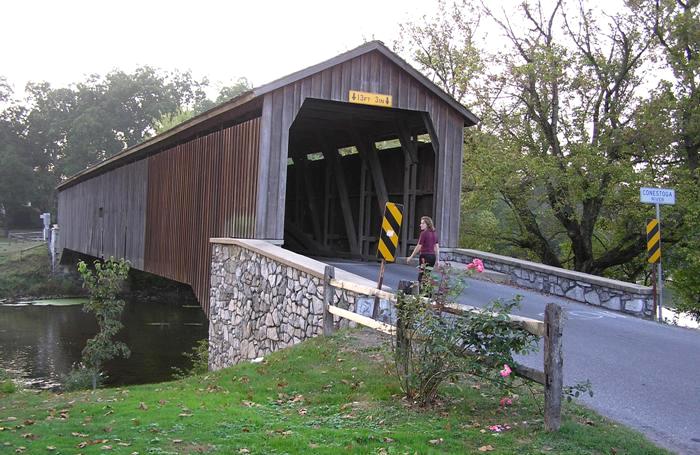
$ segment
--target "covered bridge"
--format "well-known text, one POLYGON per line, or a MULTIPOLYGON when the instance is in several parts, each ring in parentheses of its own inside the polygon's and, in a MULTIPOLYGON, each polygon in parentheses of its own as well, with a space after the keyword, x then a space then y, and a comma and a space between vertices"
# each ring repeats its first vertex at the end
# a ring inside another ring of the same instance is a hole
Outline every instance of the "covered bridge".
POLYGON ((432 215, 439 229, 441 246, 458 246, 463 128, 478 122, 474 115, 381 43, 374 41, 241 95, 64 181, 58 188, 58 217, 61 248, 96 257, 128 258, 133 267, 190 285, 207 315, 210 260, 209 238, 224 237, 265 239, 304 254, 371 258, 375 256, 384 202, 391 201, 405 205, 399 254, 417 242, 419 216, 432 215))

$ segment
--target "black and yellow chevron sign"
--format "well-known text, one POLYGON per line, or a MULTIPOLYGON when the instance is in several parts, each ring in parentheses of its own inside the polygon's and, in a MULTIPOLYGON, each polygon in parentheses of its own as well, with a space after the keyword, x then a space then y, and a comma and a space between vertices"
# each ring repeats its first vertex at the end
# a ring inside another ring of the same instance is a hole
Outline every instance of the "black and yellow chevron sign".
POLYGON ((658 263, 661 257, 660 240, 660 227, 657 219, 655 218, 648 221, 646 226, 647 240, 647 244, 648 262, 651 264, 658 263))
POLYGON ((399 233, 401 228, 403 205, 388 202, 385 206, 384 217, 383 215, 382 226, 378 247, 377 256, 384 259, 387 262, 394 262, 396 257, 396 251, 399 240, 399 233))

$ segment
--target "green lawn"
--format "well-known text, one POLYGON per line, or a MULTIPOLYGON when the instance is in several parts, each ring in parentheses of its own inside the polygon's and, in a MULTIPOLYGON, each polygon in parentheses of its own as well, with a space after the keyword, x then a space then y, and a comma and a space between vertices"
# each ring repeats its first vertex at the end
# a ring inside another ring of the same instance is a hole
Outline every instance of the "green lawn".
POLYGON ((106 453, 140 454, 239 453, 390 453, 597 454, 666 454, 638 434, 602 418, 578 405, 566 406, 561 432, 545 434, 540 412, 541 396, 534 398, 526 389, 506 413, 498 407, 498 393, 483 384, 467 381, 445 387, 440 405, 430 409, 417 408, 402 400, 391 366, 386 361, 386 349, 364 331, 345 331, 333 337, 309 340, 295 347, 272 354, 259 364, 244 364, 218 372, 167 383, 57 395, 45 392, 17 392, 0 398, 0 452, 15 453, 87 454, 106 453), (489 430, 489 425, 509 425, 510 430, 499 433, 489 430))

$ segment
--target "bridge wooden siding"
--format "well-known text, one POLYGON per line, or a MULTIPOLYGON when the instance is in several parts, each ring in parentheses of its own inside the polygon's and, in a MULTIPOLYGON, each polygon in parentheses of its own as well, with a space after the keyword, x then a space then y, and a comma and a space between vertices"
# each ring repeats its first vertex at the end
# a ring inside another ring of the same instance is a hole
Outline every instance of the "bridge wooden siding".
POLYGON ((254 234, 255 204, 257 185, 260 118, 255 119, 218 131, 162 152, 148 159, 148 195, 145 252, 145 270, 177 281, 190 284, 207 314, 210 275, 210 237, 252 238, 254 234))
POLYGON ((260 117, 207 135, 168 149, 150 157, 94 177, 59 193, 59 220, 62 247, 96 257, 128 258, 135 268, 191 285, 203 309, 208 315, 209 263, 210 254, 208 240, 213 237, 250 238, 254 236, 255 205, 257 186, 260 117))
POLYGON ((80 184, 61 191, 58 196, 58 223, 61 229, 59 239, 60 247, 96 257, 124 257, 129 259, 135 268, 144 270, 144 259, 148 165, 146 160, 131 163, 104 174, 99 175, 80 184))
POLYGON ((381 45, 376 52, 364 53, 349 59, 345 54, 262 87, 260 91, 270 91, 264 95, 263 112, 263 125, 261 133, 261 161, 271 164, 261 169, 259 188, 268 188, 258 193, 257 238, 270 239, 282 239, 284 235, 284 218, 287 162, 290 128, 304 102, 308 98, 347 102, 350 89, 391 95, 394 108, 428 113, 426 126, 436 152, 434 218, 436 225, 440 226, 441 244, 456 247, 459 239, 459 224, 461 181, 461 167, 464 126, 475 123, 476 117, 471 122, 465 122, 464 112, 445 102, 445 95, 430 89, 436 87, 418 72, 381 45))
MULTIPOLYGON (((96 257, 122 257, 132 261, 133 267, 191 285, 204 310, 208 314, 210 253, 208 239, 214 237, 254 238, 283 241, 290 128, 307 99, 348 103, 349 90, 391 94, 394 109, 371 108, 383 115, 396 117, 394 131, 404 140, 418 134, 429 133, 435 153, 433 213, 441 230, 441 245, 456 246, 458 239, 463 128, 476 123, 476 117, 379 42, 371 42, 334 58, 253 90, 198 116, 167 132, 133 147, 69 179, 59 186, 59 224, 61 228, 61 247, 96 257), (424 121, 412 131, 402 131, 401 114, 408 111, 422 113, 424 121)), ((351 116, 345 120, 350 131, 363 123, 363 119, 351 116)), ((375 141, 387 131, 358 129, 375 141)), ((346 114, 337 113, 336 122, 346 114)))

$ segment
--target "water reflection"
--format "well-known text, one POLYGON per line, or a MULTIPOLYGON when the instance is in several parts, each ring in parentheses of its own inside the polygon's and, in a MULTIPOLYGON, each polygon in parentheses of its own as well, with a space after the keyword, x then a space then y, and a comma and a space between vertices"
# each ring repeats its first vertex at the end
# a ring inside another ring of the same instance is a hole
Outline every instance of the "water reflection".
MULTIPOLYGON (((55 385, 62 375, 66 374, 79 359, 86 340, 96 334, 97 326, 94 317, 82 311, 82 306, 0 305, 0 367, 14 372, 22 377, 26 383, 42 386, 55 385)), ((164 303, 127 301, 122 320, 125 326, 119 338, 129 346, 132 356, 128 359, 116 359, 104 366, 108 376, 106 383, 110 385, 124 385, 164 381, 171 378, 173 366, 181 368, 187 366, 182 352, 190 350, 199 340, 207 337, 208 323, 202 309, 190 305, 186 307, 164 303)))

